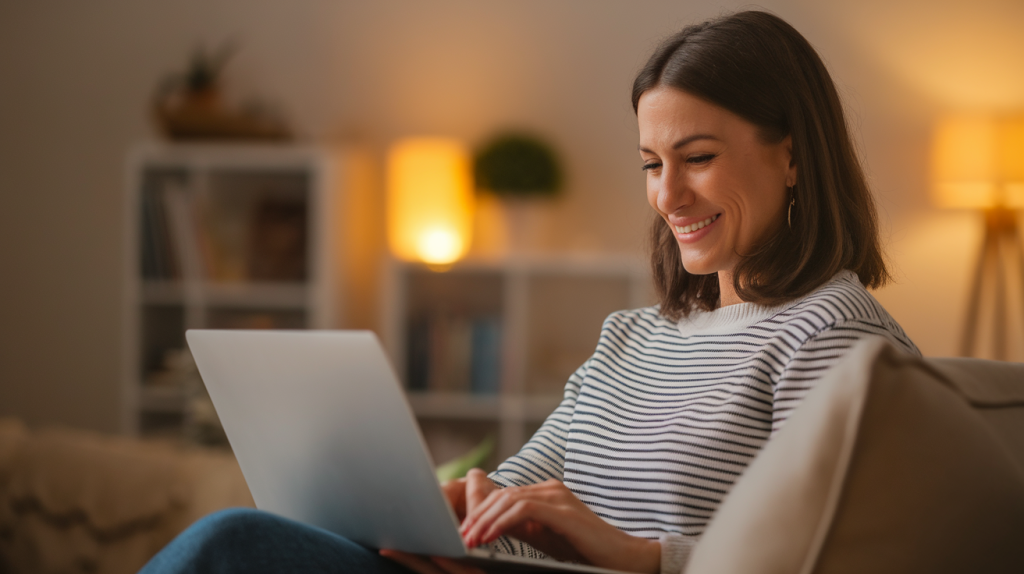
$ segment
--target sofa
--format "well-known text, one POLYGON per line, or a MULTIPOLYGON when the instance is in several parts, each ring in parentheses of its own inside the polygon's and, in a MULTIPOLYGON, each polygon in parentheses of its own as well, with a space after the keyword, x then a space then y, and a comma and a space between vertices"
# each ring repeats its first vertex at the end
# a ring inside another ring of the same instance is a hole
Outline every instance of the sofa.
POLYGON ((901 353, 881 338, 862 341, 825 375, 737 481, 694 548, 686 573, 791 573, 795 574, 1024 572, 1024 364, 967 359, 922 359, 901 353))
POLYGON ((55 428, 30 430, 17 419, 0 419, 0 573, 67 574, 75 573, 126 574, 137 572, 148 559, 197 518, 220 508, 254 505, 236 460, 229 451, 182 446, 167 442, 139 440, 77 430, 55 428))

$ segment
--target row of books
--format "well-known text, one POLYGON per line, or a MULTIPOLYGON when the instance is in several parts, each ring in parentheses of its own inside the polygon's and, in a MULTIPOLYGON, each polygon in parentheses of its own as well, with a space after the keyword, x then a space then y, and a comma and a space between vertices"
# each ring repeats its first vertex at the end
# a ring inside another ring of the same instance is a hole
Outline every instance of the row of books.
POLYGON ((499 392, 501 375, 501 320, 496 317, 471 317, 448 315, 438 315, 429 318, 413 321, 408 332, 408 386, 410 390, 446 392, 469 392, 479 394, 495 394, 499 392))
POLYGON ((273 281, 305 281, 307 273, 307 202, 269 196, 235 205, 225 205, 210 201, 200 202, 183 182, 165 178, 147 183, 141 195, 141 265, 143 278, 150 280, 177 280, 191 278, 225 282, 258 280, 273 281))

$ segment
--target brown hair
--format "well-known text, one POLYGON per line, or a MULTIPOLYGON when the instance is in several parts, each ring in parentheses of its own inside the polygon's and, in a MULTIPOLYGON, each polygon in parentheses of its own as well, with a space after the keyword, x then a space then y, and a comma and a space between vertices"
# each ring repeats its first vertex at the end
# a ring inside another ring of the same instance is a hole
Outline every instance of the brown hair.
MULTIPOLYGON (((845 268, 856 272, 864 286, 879 287, 891 279, 881 252, 874 204, 848 131, 841 102, 825 65, 805 38, 785 21, 767 12, 745 11, 687 27, 661 43, 634 81, 632 95, 634 112, 643 93, 658 86, 671 86, 724 108, 757 126, 764 141, 772 144, 792 135, 792 152, 797 171, 791 227, 785 224, 752 253, 743 255, 733 274, 735 291, 742 300, 772 306, 806 295, 845 268)), ((660 216, 653 222, 650 234, 651 262, 662 314, 675 321, 695 308, 710 311, 719 305, 718 274, 693 275, 684 270, 673 232, 660 216)))

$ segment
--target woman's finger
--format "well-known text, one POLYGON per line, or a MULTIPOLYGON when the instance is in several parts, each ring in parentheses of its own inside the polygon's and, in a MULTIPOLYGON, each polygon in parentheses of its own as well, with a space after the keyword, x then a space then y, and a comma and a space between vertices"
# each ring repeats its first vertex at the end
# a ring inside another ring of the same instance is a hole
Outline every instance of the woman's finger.
POLYGON ((463 534, 464 541, 470 548, 483 544, 482 535, 499 516, 508 511, 510 507, 531 494, 529 490, 518 488, 507 488, 490 495, 482 504, 474 520, 470 522, 463 534))
POLYGON ((468 509, 466 496, 468 484, 467 479, 461 478, 441 483, 442 491, 458 518, 461 520, 466 516, 468 509))
POLYGON ((482 502, 473 505, 472 511, 468 511, 460 526, 460 532, 464 537, 487 515, 493 516, 493 507, 500 501, 505 501, 506 504, 510 503, 509 498, 518 498, 526 496, 539 500, 555 503, 560 499, 568 497, 572 501, 579 501, 560 481, 550 480, 542 483, 517 487, 509 487, 492 491, 482 502))
POLYGON ((487 476, 482 470, 475 468, 469 471, 465 479, 465 500, 466 510, 465 515, 469 516, 474 508, 479 504, 492 492, 499 489, 487 476))
POLYGON ((485 544, 490 543, 504 533, 529 521, 537 523, 537 526, 543 526, 557 534, 560 534, 571 527, 572 516, 556 506, 535 500, 527 499, 520 499, 498 515, 485 528, 481 528, 480 543, 485 544))

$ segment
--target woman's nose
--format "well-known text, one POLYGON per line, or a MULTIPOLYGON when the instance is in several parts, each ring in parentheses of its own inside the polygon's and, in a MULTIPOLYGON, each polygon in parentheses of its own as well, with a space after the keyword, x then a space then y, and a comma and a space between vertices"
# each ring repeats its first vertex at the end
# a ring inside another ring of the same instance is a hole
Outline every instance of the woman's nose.
POLYGON ((674 213, 680 209, 693 204, 695 197, 692 189, 687 185, 680 178, 669 172, 664 174, 664 178, 658 195, 657 202, 659 210, 663 213, 674 213))

